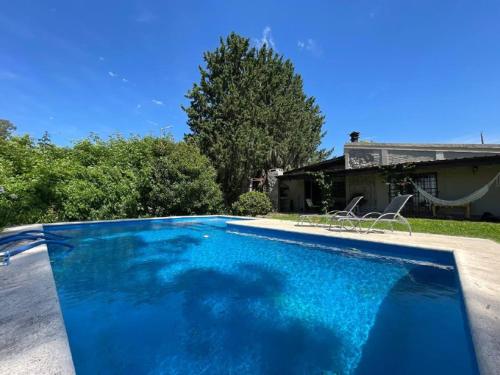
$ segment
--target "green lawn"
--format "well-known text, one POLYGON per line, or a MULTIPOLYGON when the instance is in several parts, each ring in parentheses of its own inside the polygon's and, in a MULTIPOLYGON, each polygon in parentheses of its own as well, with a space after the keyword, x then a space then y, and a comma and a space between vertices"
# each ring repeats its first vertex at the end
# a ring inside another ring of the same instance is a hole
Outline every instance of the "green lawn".
MULTIPOLYGON (((442 234, 456 236, 474 237, 490 239, 500 243, 500 223, 495 223, 471 221, 446 220, 432 219, 409 218, 414 233, 415 232, 442 234)), ((297 221, 298 214, 293 214, 271 213, 266 217, 276 219, 297 221)), ((402 225, 395 225, 395 230, 406 230, 406 227, 402 225)), ((322 220, 315 220, 319 222, 327 223, 327 221, 324 217, 322 220)), ((379 228, 384 228, 383 226, 379 226, 379 228)))

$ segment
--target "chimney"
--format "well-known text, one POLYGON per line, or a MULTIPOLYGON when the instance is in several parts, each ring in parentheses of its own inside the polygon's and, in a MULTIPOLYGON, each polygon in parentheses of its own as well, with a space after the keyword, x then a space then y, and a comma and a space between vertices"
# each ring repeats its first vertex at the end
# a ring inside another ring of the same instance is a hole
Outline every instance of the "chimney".
POLYGON ((356 131, 354 131, 349 134, 350 135, 350 139, 351 143, 355 143, 359 141, 359 139, 360 133, 356 131))

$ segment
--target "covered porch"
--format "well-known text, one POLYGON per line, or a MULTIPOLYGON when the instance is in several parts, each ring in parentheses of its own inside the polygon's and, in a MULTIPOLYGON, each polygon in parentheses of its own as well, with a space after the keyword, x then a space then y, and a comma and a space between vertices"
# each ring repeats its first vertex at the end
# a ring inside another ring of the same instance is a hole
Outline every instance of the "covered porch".
MULTIPOLYGON (((279 177, 279 199, 278 212, 320 212, 323 207, 323 202, 327 199, 323 190, 320 185, 312 175, 305 173, 293 175, 284 175, 279 177)), ((328 210, 344 209, 346 203, 345 174, 331 173, 329 175, 332 179, 331 193, 333 197, 333 204, 329 205, 328 210)))

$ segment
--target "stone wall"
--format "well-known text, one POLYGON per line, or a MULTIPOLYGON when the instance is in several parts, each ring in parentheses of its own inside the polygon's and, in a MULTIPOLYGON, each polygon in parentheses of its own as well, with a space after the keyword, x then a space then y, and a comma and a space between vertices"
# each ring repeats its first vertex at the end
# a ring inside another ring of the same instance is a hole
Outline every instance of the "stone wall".
POLYGON ((360 149, 358 150, 353 150, 349 152, 349 156, 348 161, 346 158, 346 163, 349 162, 347 168, 359 168, 375 166, 381 165, 382 161, 381 160, 381 149, 360 149))
POLYGON ((485 153, 475 152, 473 155, 469 152, 461 152, 451 151, 449 152, 443 152, 443 159, 456 159, 474 157, 478 157, 491 155, 491 153, 485 153))
POLYGON ((410 162, 414 162, 431 161, 436 160, 436 152, 432 151, 427 151, 415 150, 417 151, 409 150, 388 150, 388 160, 387 164, 397 164, 410 162))
POLYGON ((500 155, 500 146, 477 147, 479 145, 473 145, 469 148, 465 146, 461 147, 456 146, 438 145, 419 145, 387 144, 353 143, 345 145, 344 150, 346 169, 353 169, 370 167, 384 165, 441 160, 500 155))

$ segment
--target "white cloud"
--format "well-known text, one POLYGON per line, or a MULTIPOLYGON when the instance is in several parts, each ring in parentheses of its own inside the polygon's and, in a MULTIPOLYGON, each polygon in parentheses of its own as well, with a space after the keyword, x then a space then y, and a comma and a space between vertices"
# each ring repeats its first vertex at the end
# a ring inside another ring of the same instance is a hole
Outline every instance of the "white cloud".
POLYGON ((104 61, 105 60, 104 57, 100 56, 99 57, 99 61, 104 61))
POLYGON ((143 23, 149 23, 153 21, 157 18, 152 12, 148 10, 144 10, 135 18, 136 22, 143 23))
POLYGON ((0 70, 0 80, 13 80, 19 78, 19 76, 11 71, 7 70, 0 70))
POLYGON ((141 109, 142 107, 142 105, 141 104, 137 104, 136 109, 141 109))
POLYGON ((156 99, 152 99, 152 102, 157 105, 163 106, 165 104, 161 101, 156 99))
MULTIPOLYGON (((120 78, 118 74, 114 72, 110 71, 108 71, 108 75, 113 78, 120 78)), ((127 78, 123 77, 122 76, 120 80, 125 83, 129 82, 127 78)))
POLYGON ((297 43, 297 45, 300 50, 304 50, 308 51, 317 57, 321 56, 323 52, 321 47, 319 45, 314 39, 310 38, 308 38, 308 39, 304 41, 300 40, 297 43))
POLYGON ((267 26, 263 29, 262 36, 260 39, 256 39, 255 42, 258 48, 262 48, 264 46, 276 49, 275 43, 272 35, 272 31, 271 27, 267 26))

